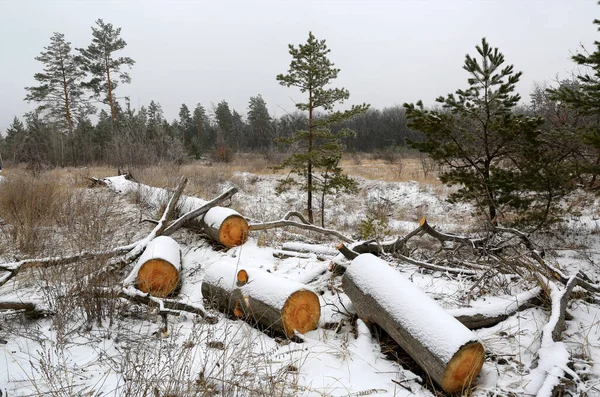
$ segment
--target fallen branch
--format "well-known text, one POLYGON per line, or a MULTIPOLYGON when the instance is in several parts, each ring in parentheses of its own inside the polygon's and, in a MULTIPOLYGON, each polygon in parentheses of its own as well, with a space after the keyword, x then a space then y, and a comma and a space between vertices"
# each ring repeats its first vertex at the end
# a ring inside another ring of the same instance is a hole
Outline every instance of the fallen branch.
POLYGON ((541 289, 537 287, 533 289, 522 293, 515 296, 513 301, 508 304, 503 303, 478 307, 452 309, 448 312, 469 329, 478 329, 493 326, 505 320, 509 317, 521 311, 539 304, 539 296, 541 289))
POLYGON ((354 242, 353 240, 334 230, 319 227, 309 223, 300 213, 293 211, 287 213, 281 220, 259 223, 254 223, 249 225, 249 230, 252 231, 264 230, 291 226, 320 233, 327 235, 332 235, 345 242, 350 243, 354 242), (300 218, 300 222, 288 220, 292 217, 300 218))
POLYGON ((172 222, 163 232, 162 235, 169 236, 179 229, 187 222, 197 217, 205 214, 209 210, 213 207, 217 206, 223 202, 229 199, 238 192, 238 188, 231 188, 220 195, 202 206, 194 210, 188 212, 172 222))
POLYGON ((467 237, 441 232, 430 226, 427 222, 426 217, 422 217, 417 228, 413 230, 404 236, 398 237, 396 240, 379 244, 370 240, 354 247, 353 250, 360 254, 365 253, 370 253, 377 254, 381 252, 388 253, 394 253, 403 249, 408 241, 415 236, 425 233, 439 240, 442 244, 446 241, 456 242, 474 248, 479 247, 487 240, 484 238, 478 238, 474 239, 467 237))
POLYGON ((187 312, 199 315, 208 322, 212 324, 216 323, 219 320, 215 317, 211 316, 206 313, 203 307, 194 305, 171 299, 164 299, 151 296, 131 287, 125 288, 119 293, 119 297, 133 302, 150 306, 154 305, 158 306, 159 314, 163 314, 180 315, 180 312, 187 312))
POLYGON ((131 244, 114 248, 106 251, 86 251, 76 254, 64 256, 59 256, 40 258, 32 258, 10 263, 0 264, 0 269, 9 272, 9 275, 0 277, 0 286, 5 284, 14 277, 21 271, 34 266, 40 266, 47 267, 74 263, 78 261, 101 257, 105 257, 109 258, 124 254, 125 255, 109 263, 109 267, 101 269, 101 273, 114 269, 127 264, 139 257, 149 242, 157 236, 162 234, 165 230, 166 224, 174 212, 180 196, 187 182, 187 178, 182 178, 175 192, 171 198, 161 218, 155 227, 145 238, 131 244))
POLYGON ((556 389, 560 384, 566 373, 578 380, 577 374, 569 368, 570 355, 564 343, 560 342, 562 338, 562 332, 565 328, 565 316, 569 298, 571 293, 575 286, 579 285, 578 277, 572 276, 568 281, 565 287, 562 291, 551 281, 546 279, 546 285, 550 292, 550 296, 552 303, 550 318, 548 322, 542 329, 541 344, 537 354, 538 361, 538 365, 532 373, 532 377, 533 381, 527 385, 526 391, 541 397, 551 397, 556 389), (538 380, 540 374, 545 376, 542 382, 538 380))

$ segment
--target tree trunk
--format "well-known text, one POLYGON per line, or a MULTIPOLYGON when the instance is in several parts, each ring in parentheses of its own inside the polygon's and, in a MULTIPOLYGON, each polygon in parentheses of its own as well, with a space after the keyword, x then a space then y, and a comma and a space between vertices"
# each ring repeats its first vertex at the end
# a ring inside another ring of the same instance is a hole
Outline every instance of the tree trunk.
POLYGON ((309 89, 309 125, 308 148, 308 155, 309 153, 307 164, 307 200, 308 220, 310 224, 314 223, 313 215, 312 202, 313 181, 312 174, 312 157, 311 159, 313 142, 312 127, 313 116, 312 93, 312 89, 309 89))
POLYGON ((227 262, 223 263, 216 263, 207 269, 202 284, 201 289, 204 300, 211 306, 236 317, 242 317, 243 313, 242 308, 243 297, 236 281, 237 266, 227 262))
POLYGON ((320 317, 320 304, 318 296, 301 283, 278 276, 256 268, 241 269, 237 274, 237 282, 241 285, 240 289, 244 298, 242 308, 246 316, 254 322, 258 323, 267 329, 292 337, 295 331, 302 334, 317 328, 320 317))
POLYGON ((350 299, 358 315, 365 320, 374 322, 380 326, 426 371, 428 375, 448 393, 457 393, 467 388, 479 373, 483 365, 485 352, 476 335, 464 326, 442 308, 432 299, 382 260, 370 254, 364 254, 357 257, 348 268, 343 278, 343 289, 350 299))
POLYGON ((110 76, 109 59, 106 59, 105 61, 107 77, 107 84, 108 88, 107 91, 111 113, 111 119, 114 124, 115 118, 115 114, 113 100, 112 89, 112 85, 110 76))
POLYGON ((202 222, 202 226, 205 232, 215 241, 227 247, 239 246, 245 243, 248 237, 248 223, 239 213, 231 209, 222 207, 213 207, 205 214, 202 222))
POLYGON ((296 332, 303 333, 317 328, 320 317, 320 304, 318 296, 303 284, 254 268, 248 268, 237 271, 236 265, 225 263, 219 263, 210 267, 206 272, 202 286, 203 297, 219 309, 223 311, 245 319, 254 324, 258 324, 265 329, 290 337, 296 332))
POLYGON ((166 297, 172 295, 179 286, 181 263, 181 254, 179 244, 171 238, 166 236, 159 236, 150 242, 141 256, 138 261, 136 281, 138 289, 142 291, 158 297, 166 297))

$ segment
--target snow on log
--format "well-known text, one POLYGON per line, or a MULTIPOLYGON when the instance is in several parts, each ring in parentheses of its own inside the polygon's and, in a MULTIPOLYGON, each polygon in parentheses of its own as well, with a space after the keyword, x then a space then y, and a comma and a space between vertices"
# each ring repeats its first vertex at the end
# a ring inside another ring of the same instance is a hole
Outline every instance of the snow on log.
POLYGON ((241 269, 237 274, 237 282, 241 285, 240 289, 244 297, 243 306, 244 314, 252 320, 273 331, 284 334, 288 337, 292 337, 295 331, 302 334, 317 328, 321 310, 318 296, 304 284, 281 277, 256 268, 241 269))
POLYGON ((202 284, 201 289, 203 297, 209 305, 213 306, 226 313, 231 314, 237 317, 242 317, 243 313, 242 308, 242 304, 243 297, 238 287, 239 285, 236 279, 238 270, 236 265, 224 262, 222 263, 215 263, 206 270, 202 284))
POLYGON ((212 207, 205 215, 202 222, 205 232, 215 241, 228 247, 239 246, 246 242, 248 235, 248 223, 239 213, 231 209, 222 207, 212 207))
POLYGON ((485 352, 476 335, 443 309, 430 297, 382 260, 371 254, 363 254, 354 259, 345 273, 342 281, 344 290, 352 302, 357 313, 362 319, 376 323, 380 326, 411 356, 428 375, 448 393, 456 393, 467 388, 479 373, 483 365, 485 352))
POLYGON ((150 242, 139 259, 136 268, 132 274, 136 274, 136 280, 137 288, 142 291, 158 297, 165 297, 170 295, 175 291, 179 284, 179 275, 181 268, 181 254, 179 244, 171 238, 166 236, 159 236, 150 242))

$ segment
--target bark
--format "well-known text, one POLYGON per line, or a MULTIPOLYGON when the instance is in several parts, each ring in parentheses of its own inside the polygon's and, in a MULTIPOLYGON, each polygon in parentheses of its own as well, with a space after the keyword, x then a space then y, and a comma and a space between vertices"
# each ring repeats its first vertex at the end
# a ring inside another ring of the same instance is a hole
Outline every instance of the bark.
POLYGON ((216 323, 218 320, 214 317, 207 315, 203 307, 171 299, 162 299, 145 294, 132 288, 122 289, 119 295, 119 297, 135 303, 144 304, 150 306, 158 306, 159 310, 159 314, 164 314, 179 315, 182 311, 199 315, 208 322, 212 324, 216 323))
POLYGON ((343 288, 353 304, 355 310, 362 319, 378 324, 427 372, 430 377, 448 393, 455 393, 466 389, 479 373, 483 364, 485 352, 475 335, 440 307, 417 287, 381 260, 372 255, 367 254, 357 257, 343 277, 343 288))
POLYGON ((202 286, 202 293, 205 300, 223 312, 239 317, 266 330, 289 337, 293 336, 295 332, 304 333, 317 328, 320 315, 320 305, 318 296, 304 285, 255 268, 246 268, 238 271, 235 265, 223 263, 218 263, 207 269, 202 286))
POLYGON ((295 332, 302 334, 317 328, 320 317, 320 304, 318 296, 303 284, 254 268, 247 268, 239 271, 236 278, 241 292, 244 297, 242 307, 245 317, 251 321, 259 324, 264 328, 291 338, 295 332))

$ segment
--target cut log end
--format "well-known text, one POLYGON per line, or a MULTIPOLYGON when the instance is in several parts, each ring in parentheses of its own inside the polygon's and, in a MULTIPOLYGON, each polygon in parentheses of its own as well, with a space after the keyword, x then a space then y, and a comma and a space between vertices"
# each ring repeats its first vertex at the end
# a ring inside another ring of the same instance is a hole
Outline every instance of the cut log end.
POLYGON ((285 332, 288 337, 292 337, 295 330, 302 334, 317 328, 320 316, 320 303, 318 297, 314 292, 306 290, 302 290, 294 293, 288 298, 282 310, 282 321, 285 332))
POLYGON ((482 345, 478 342, 472 342, 461 348, 453 357, 449 363, 444 373, 441 386, 447 393, 455 393, 463 391, 472 383, 479 373, 483 365, 485 357, 485 351, 482 345))
POLYGON ((240 286, 245 285, 248 281, 248 275, 247 271, 242 269, 237 274, 237 282, 238 286, 240 286))
POLYGON ((228 247, 238 246, 243 244, 247 241, 249 228, 246 220, 242 216, 232 215, 224 220, 219 230, 219 239, 222 244, 228 247))
POLYGON ((177 269, 170 263, 161 259, 151 259, 142 265, 137 274, 137 288, 142 291, 158 297, 166 297, 172 294, 177 288, 179 281, 179 275, 177 269))

